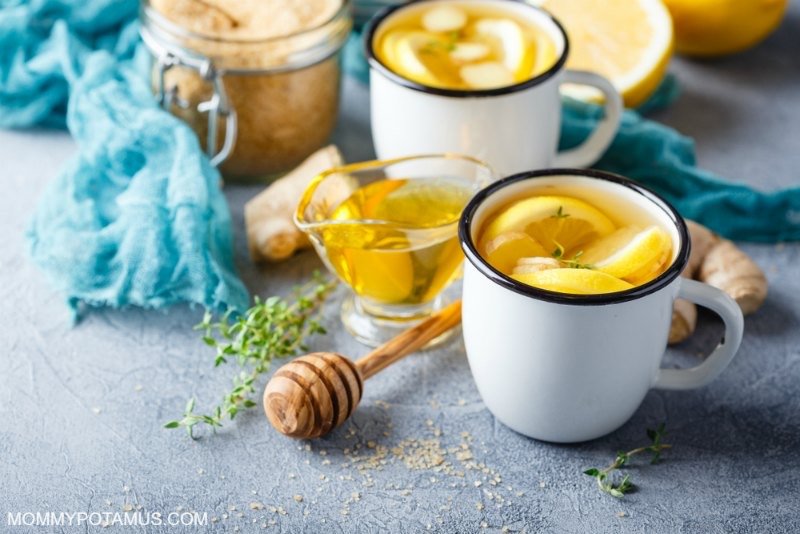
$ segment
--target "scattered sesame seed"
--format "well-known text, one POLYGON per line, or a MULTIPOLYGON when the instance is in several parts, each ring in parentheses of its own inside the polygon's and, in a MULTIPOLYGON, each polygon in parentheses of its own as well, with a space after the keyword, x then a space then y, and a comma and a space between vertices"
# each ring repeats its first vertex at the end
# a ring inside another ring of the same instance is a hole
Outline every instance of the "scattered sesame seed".
POLYGON ((303 502, 303 496, 298 494, 296 495, 294 495, 293 498, 296 502, 300 503, 303 502))

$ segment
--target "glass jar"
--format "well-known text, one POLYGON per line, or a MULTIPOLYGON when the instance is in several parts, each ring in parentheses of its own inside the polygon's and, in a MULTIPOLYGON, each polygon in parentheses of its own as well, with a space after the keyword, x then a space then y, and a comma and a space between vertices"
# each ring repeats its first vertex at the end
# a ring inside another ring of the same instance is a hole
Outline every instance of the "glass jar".
MULTIPOLYGON (((242 181, 267 180, 294 167, 326 142, 337 119, 340 81, 340 52, 353 26, 349 0, 341 0, 333 15, 324 22, 289 34, 265 38, 240 37, 217 24, 208 24, 212 31, 197 31, 197 16, 184 13, 173 16, 158 9, 153 0, 143 0, 141 7, 141 35, 153 58, 153 83, 156 96, 163 107, 184 120, 195 130, 205 150, 227 179, 242 181)), ((210 3, 198 2, 197 6, 215 9, 210 3)), ((178 4, 164 3, 169 8, 178 4)))

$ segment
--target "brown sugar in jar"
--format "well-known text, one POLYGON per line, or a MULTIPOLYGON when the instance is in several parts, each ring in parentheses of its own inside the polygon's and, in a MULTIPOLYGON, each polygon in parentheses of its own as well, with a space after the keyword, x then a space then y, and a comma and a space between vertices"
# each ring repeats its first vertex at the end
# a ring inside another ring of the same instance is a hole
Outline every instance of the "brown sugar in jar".
POLYGON ((265 180, 291 169, 326 142, 335 124, 338 110, 340 75, 339 53, 352 27, 348 0, 147 0, 142 7, 142 36, 154 58, 154 85, 162 105, 193 127, 208 153, 227 179, 243 181, 265 180))

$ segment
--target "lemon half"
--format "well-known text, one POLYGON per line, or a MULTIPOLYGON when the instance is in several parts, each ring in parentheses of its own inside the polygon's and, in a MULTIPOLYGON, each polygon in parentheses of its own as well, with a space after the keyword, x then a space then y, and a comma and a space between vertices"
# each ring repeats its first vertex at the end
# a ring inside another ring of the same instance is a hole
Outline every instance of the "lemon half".
MULTIPOLYGON (((566 66, 571 69, 592 71, 609 79, 622 96, 626 106, 635 107, 647 100, 657 88, 665 74, 673 47, 673 29, 670 14, 660 0, 627 0, 623 2, 603 0, 539 0, 535 3, 552 13, 565 27, 570 43, 570 50, 566 66)), ((584 86, 568 85, 563 88, 565 94, 583 100, 602 101, 602 94, 596 89, 584 86)))

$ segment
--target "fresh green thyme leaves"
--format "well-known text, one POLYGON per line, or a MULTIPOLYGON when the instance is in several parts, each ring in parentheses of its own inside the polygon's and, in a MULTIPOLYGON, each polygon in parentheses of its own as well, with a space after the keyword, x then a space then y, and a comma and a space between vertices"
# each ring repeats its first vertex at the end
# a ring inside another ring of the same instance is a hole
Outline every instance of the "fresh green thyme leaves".
POLYGON ((306 341, 315 334, 324 334, 325 330, 319 322, 322 305, 336 285, 336 281, 316 273, 309 282, 295 289, 292 301, 277 297, 271 297, 263 301, 257 297, 252 307, 243 314, 235 316, 230 312, 226 313, 216 322, 212 313, 206 312, 202 321, 194 328, 203 332, 202 340, 207 345, 216 349, 214 365, 218 367, 232 360, 242 369, 233 379, 233 387, 209 414, 195 413, 195 398, 188 400, 181 419, 170 421, 163 426, 170 429, 182 427, 194 439, 194 427, 199 424, 208 426, 215 430, 223 425, 225 419, 233 420, 240 411, 255 407, 256 380, 268 370, 273 359, 290 357, 307 350, 306 341))
POLYGON ((665 424, 661 423, 656 429, 647 429, 647 436, 652 441, 650 445, 637 448, 627 451, 619 451, 611 464, 604 469, 590 468, 582 472, 586 475, 595 478, 600 490, 616 498, 621 498, 635 487, 627 473, 620 478, 615 476, 615 472, 622 467, 629 464, 632 456, 643 453, 651 453, 651 465, 660 461, 662 451, 671 448, 670 444, 662 443, 662 439, 666 435, 665 424))

